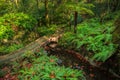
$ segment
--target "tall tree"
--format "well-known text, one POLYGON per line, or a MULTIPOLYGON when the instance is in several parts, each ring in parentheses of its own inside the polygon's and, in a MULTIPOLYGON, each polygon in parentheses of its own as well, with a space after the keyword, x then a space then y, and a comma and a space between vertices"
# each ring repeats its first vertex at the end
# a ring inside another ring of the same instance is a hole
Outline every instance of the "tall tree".
POLYGON ((74 33, 78 32, 77 31, 78 15, 86 15, 86 14, 90 15, 94 15, 94 14, 91 9, 91 7, 94 7, 94 5, 90 3, 86 3, 86 1, 76 0, 77 1, 71 0, 71 2, 68 0, 67 1, 65 5, 65 6, 68 11, 68 13, 69 11, 71 15, 71 12, 74 16, 74 33))
POLYGON ((18 0, 14 0, 15 3, 17 8, 18 8, 18 0))
POLYGON ((76 10, 74 13, 74 32, 75 34, 77 30, 76 26, 77 28, 77 23, 78 13, 76 10))
POLYGON ((49 20, 48 7, 48 0, 46 0, 44 1, 45 9, 45 21, 46 19, 45 23, 46 21, 46 26, 49 26, 49 20))

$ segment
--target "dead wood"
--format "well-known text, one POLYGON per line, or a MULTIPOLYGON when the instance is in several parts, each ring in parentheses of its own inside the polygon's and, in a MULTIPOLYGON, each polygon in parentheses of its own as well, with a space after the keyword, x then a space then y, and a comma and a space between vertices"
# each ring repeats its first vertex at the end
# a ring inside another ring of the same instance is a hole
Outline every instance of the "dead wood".
POLYGON ((65 49, 57 48, 59 47, 55 48, 54 46, 54 48, 50 46, 49 45, 49 49, 52 49, 48 51, 53 51, 51 50, 59 52, 60 51, 65 51, 65 54, 69 54, 75 57, 76 59, 80 60, 86 64, 87 64, 95 68, 97 68, 103 71, 105 71, 111 74, 115 77, 120 79, 120 76, 111 69, 108 69, 100 65, 102 65, 102 62, 95 62, 90 60, 86 58, 82 55, 79 53, 72 50, 65 49))
POLYGON ((53 34, 52 37, 47 37, 45 36, 41 37, 33 42, 32 42, 26 46, 22 48, 20 48, 20 49, 6 55, 0 56, 0 61, 1 65, 3 63, 8 63, 12 61, 14 61, 19 58, 21 57, 21 55, 28 51, 33 52, 37 51, 40 47, 44 46, 52 42, 58 42, 58 39, 62 36, 58 34, 53 34))

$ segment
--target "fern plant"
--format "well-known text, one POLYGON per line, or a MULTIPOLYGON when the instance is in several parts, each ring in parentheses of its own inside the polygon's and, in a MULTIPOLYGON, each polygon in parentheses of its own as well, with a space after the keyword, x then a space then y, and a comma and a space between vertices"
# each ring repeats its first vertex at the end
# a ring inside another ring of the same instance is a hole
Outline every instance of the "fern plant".
POLYGON ((93 54, 91 59, 93 60, 102 61, 103 61, 103 62, 107 60, 114 52, 116 47, 116 45, 112 43, 112 36, 111 31, 112 33, 113 27, 111 25, 113 24, 109 23, 111 24, 101 24, 99 23, 99 19, 91 19, 89 20, 88 20, 84 22, 83 23, 78 25, 78 29, 76 30, 78 30, 76 34, 74 34, 71 32, 66 32, 60 42, 61 43, 64 45, 73 47, 77 49, 77 50, 81 48, 83 45, 86 49, 86 50, 91 51, 95 54, 94 55, 93 54))
POLYGON ((41 49, 40 52, 32 53, 29 54, 29 57, 27 53, 23 56, 24 58, 22 59, 27 58, 24 62, 21 63, 23 63, 21 67, 21 69, 19 65, 19 64, 14 65, 14 69, 18 69, 13 71, 15 71, 19 74, 18 77, 21 80, 25 79, 26 80, 66 80, 64 79, 71 80, 85 80, 85 78, 82 72, 83 71, 74 70, 70 68, 67 68, 63 66, 58 66, 57 61, 58 59, 54 56, 50 56, 48 57, 45 52, 41 49), (28 65, 27 67, 27 64, 31 64, 30 68, 28 65), (28 58, 32 60, 33 61, 29 62, 31 60, 28 60, 28 58), (27 60, 29 61, 26 61, 27 60))
POLYGON ((13 37, 14 35, 14 31, 10 28, 12 27, 8 26, 0 25, 0 40, 5 39, 9 39, 13 37))
POLYGON ((11 26, 12 27, 14 25, 18 26, 20 28, 28 30, 32 30, 37 21, 32 17, 29 15, 22 13, 12 13, 8 14, 5 14, 3 17, 4 20, 5 18, 5 22, 3 23, 7 23, 6 24, 11 26))
POLYGON ((67 10, 76 11, 80 12, 80 14, 85 14, 94 15, 93 11, 90 9, 94 7, 94 5, 89 3, 85 3, 85 1, 69 1, 65 3, 65 7, 67 10))

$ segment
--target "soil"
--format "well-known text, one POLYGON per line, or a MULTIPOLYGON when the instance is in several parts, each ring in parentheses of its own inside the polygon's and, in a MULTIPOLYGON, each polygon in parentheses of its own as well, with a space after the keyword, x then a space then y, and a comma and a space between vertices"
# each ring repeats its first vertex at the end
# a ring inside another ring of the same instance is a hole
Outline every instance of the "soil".
MULTIPOLYGON (((44 47, 45 49, 49 54, 49 56, 52 55, 56 56, 57 58, 58 56, 59 61, 58 59, 58 64, 62 66, 63 65, 67 67, 70 67, 74 69, 83 70, 83 72, 86 78, 86 80, 120 80, 120 78, 116 77, 115 75, 111 74, 109 70, 111 66, 112 67, 114 67, 109 65, 111 64, 109 64, 112 59, 112 58, 103 64, 102 64, 98 67, 91 65, 81 54, 80 56, 75 54, 77 53, 72 50, 67 50, 62 48, 58 46, 56 47, 46 46, 44 47)), ((117 63, 116 66, 118 65, 117 63)), ((113 61, 112 63, 114 63, 113 61)))

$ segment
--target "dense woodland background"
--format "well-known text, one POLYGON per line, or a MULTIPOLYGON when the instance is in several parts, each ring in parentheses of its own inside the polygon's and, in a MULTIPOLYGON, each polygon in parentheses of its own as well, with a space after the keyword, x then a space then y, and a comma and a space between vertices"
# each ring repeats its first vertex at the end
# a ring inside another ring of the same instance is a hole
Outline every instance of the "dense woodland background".
MULTIPOLYGON (((74 50, 74 51, 78 52, 92 63, 94 62, 98 62, 103 64, 109 70, 107 71, 112 70, 111 74, 113 74, 118 78, 120 78, 120 0, 0 0, 0 56, 2 56, 8 54, 17 50, 23 47, 39 38, 43 36, 49 36, 59 31, 59 35, 62 34, 60 37, 59 41, 57 41, 57 44, 64 49, 74 50)), ((34 71, 38 71, 38 73, 36 72, 36 77, 32 77, 29 79, 29 77, 25 77, 25 76, 34 75, 29 73, 25 73, 24 70, 20 71, 20 77, 18 78, 12 79, 15 80, 20 79, 33 80, 45 79, 52 80, 62 80, 67 79, 67 77, 71 76, 71 74, 74 74, 74 70, 70 75, 61 77, 57 76, 60 74, 62 75, 62 70, 64 75, 64 70, 66 73, 67 69, 66 71, 64 67, 61 71, 61 73, 56 72, 56 76, 55 76, 54 72, 50 73, 49 79, 46 75, 47 71, 40 75, 45 75, 45 76, 38 77, 39 70, 29 70, 34 71)), ((84 80, 83 76, 82 72, 77 72, 76 70, 76 76, 72 76, 74 78, 69 80, 84 80)), ((24 57, 30 60, 27 62, 30 62, 37 57, 35 55, 33 59, 33 57, 24 57)), ((46 56, 43 56, 43 57, 39 59, 44 62, 45 57, 47 60, 46 56)), ((23 67, 19 69, 15 66, 13 67, 19 70, 24 69, 24 65, 23 67)), ((5 77, 4 71, 0 71, 1 76, 0 77, 4 74, 5 77)), ((68 68, 68 73, 72 72, 72 70, 68 68)), ((43 66, 45 64, 40 64, 39 67, 43 66)), ((38 62, 38 60, 35 60, 34 64, 38 62)), ((53 69, 46 67, 50 65, 49 64, 44 68, 53 69)), ((59 69, 54 66, 54 70, 59 69)), ((35 64, 33 67, 31 68, 35 68, 35 64)), ((17 65, 17 66, 21 64, 22 63, 18 64, 17 65)), ((42 54, 39 51, 40 55, 42 54)), ((99 80, 103 80, 105 79, 101 79, 99 80)), ((33 56, 33 54, 30 55, 33 56)), ((18 70, 14 71, 15 72, 18 70)), ((17 75, 19 74, 18 72, 17 75)), ((120 79, 115 79, 118 80, 120 79)))

